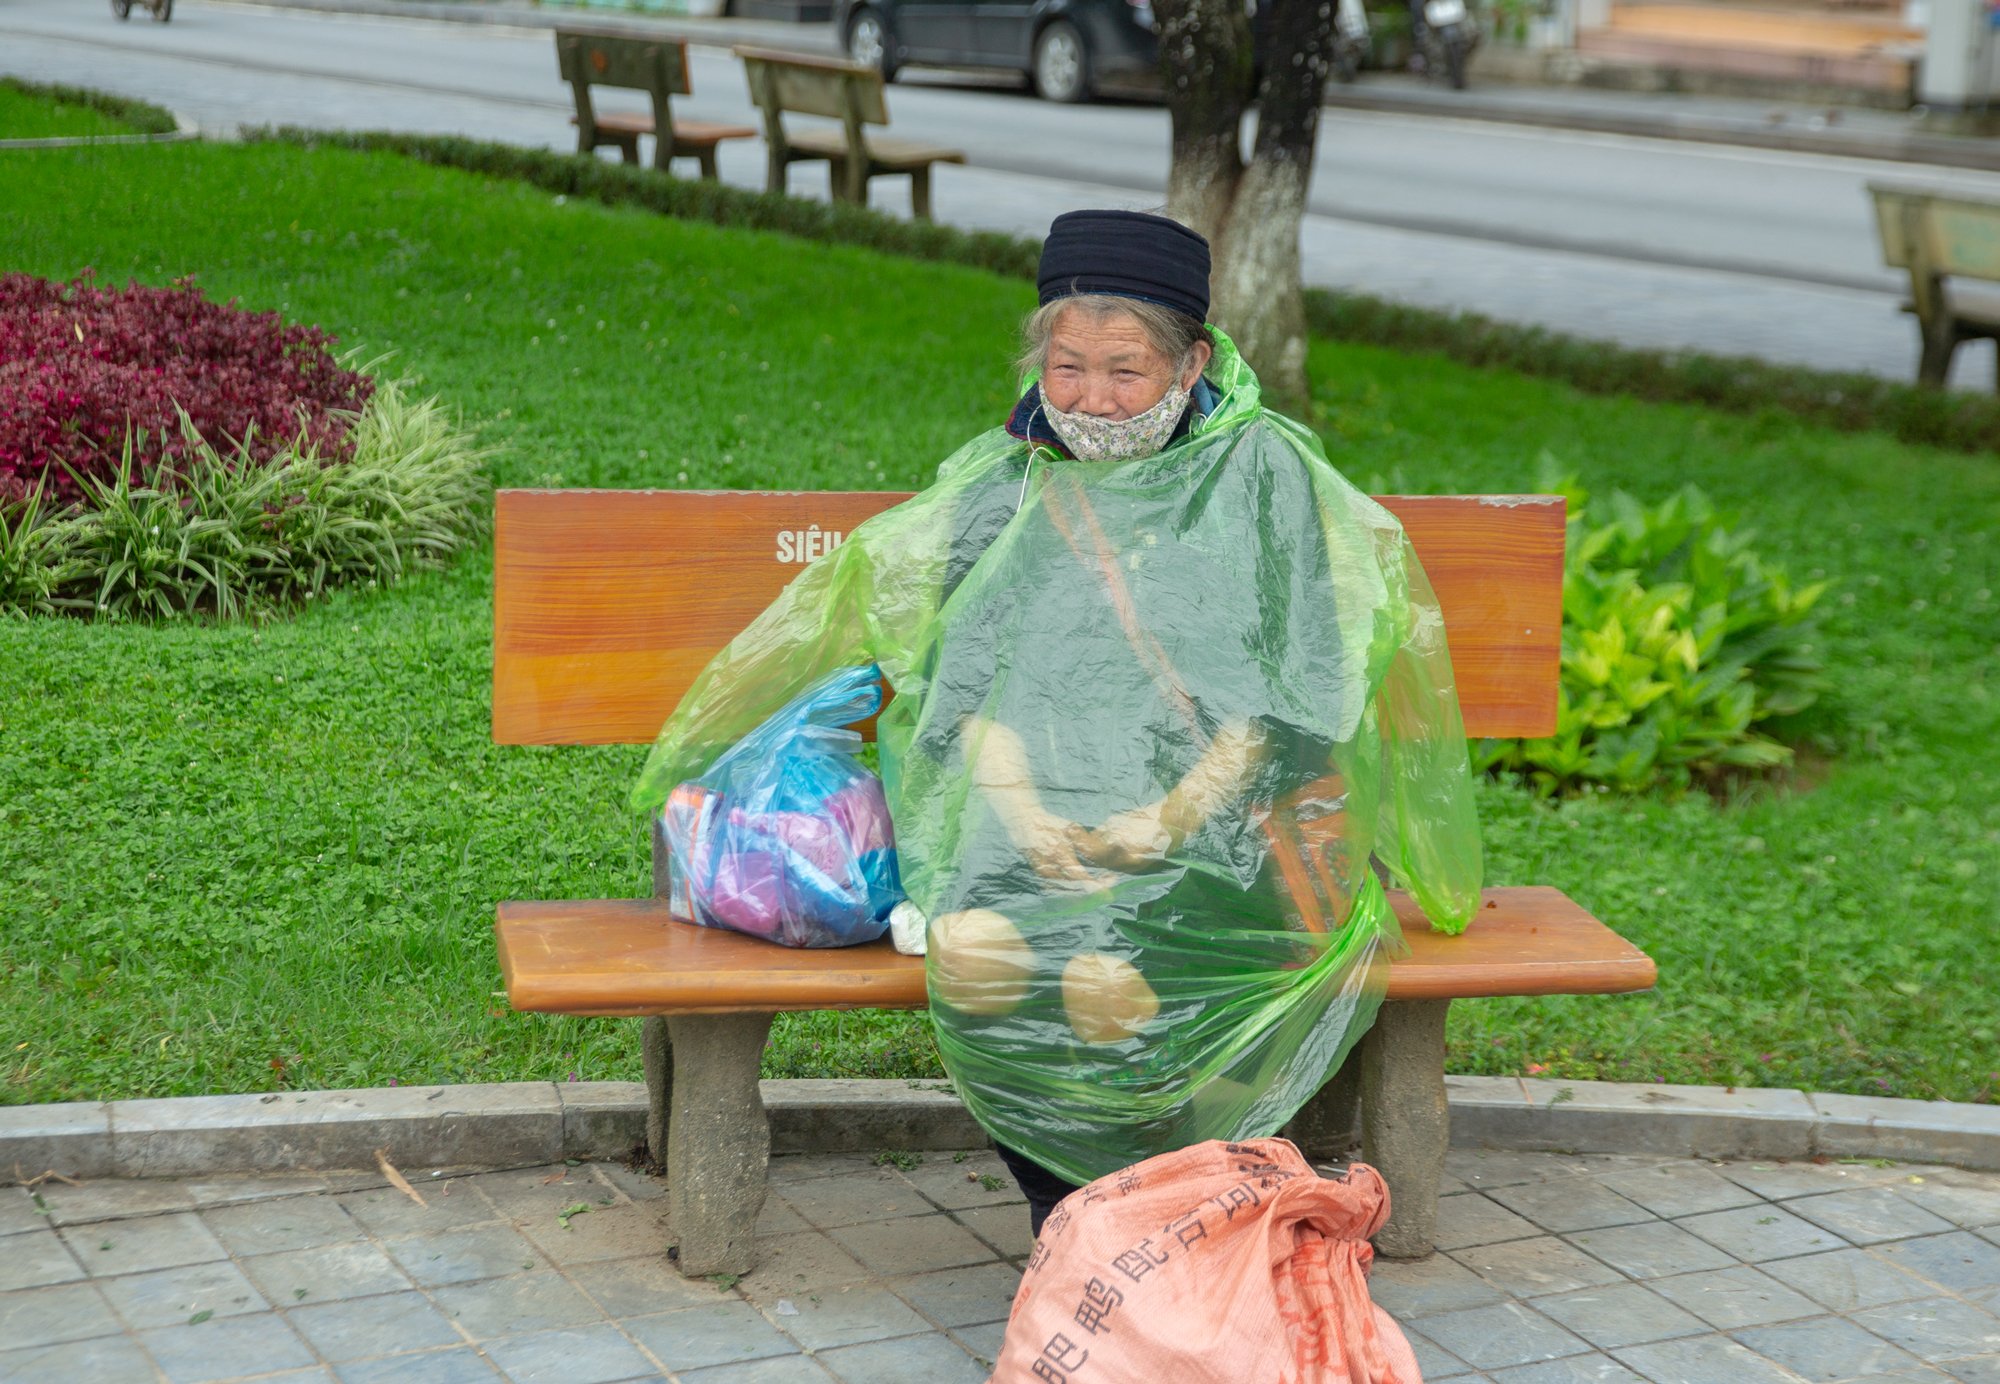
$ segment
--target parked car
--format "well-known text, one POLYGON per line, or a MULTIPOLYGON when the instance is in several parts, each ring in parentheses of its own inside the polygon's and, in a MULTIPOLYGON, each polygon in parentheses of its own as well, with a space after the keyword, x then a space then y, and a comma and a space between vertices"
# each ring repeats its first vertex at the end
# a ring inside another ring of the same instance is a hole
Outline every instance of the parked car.
POLYGON ((1079 103, 1106 86, 1157 84, 1158 43, 1150 0, 839 0, 835 15, 836 29, 851 60, 880 69, 889 80, 905 65, 1005 69, 1025 74, 1044 99, 1079 103))

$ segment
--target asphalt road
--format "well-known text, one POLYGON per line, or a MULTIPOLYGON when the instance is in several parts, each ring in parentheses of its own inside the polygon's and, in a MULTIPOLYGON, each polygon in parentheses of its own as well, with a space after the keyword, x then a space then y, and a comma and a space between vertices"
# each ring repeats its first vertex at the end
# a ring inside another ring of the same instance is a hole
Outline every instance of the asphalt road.
MULTIPOLYGON (((1327 111, 1303 237, 1307 280, 1641 345, 1691 347, 1906 377, 1914 374, 1915 329, 1897 310, 1898 277, 1881 266, 1864 184, 1887 175, 2000 198, 2000 175, 1859 160, 1371 112, 1327 111)), ((535 145, 567 147, 569 106, 547 31, 310 13, 211 0, 180 0, 172 24, 118 23, 99 0, 0 0, 0 72, 109 89, 168 105, 215 133, 257 123, 456 132, 535 145)), ((955 224, 1037 235, 1056 212, 1079 205, 1159 206, 1167 169, 1167 114, 1142 102, 1056 108, 999 82, 917 72, 890 93, 893 133, 966 149, 969 165, 937 170, 934 198, 940 216, 955 224)), ((695 95, 675 107, 688 117, 755 123, 739 66, 722 48, 696 48, 691 59, 695 95)), ((721 169, 728 182, 762 185, 762 146, 754 139, 724 146, 721 169)), ((1991 388, 1993 357, 1984 345, 1961 351, 1959 382, 1991 388)), ((878 207, 908 214, 903 181, 878 179, 872 194, 878 207)), ((794 168, 793 190, 826 196, 824 169, 794 168)))

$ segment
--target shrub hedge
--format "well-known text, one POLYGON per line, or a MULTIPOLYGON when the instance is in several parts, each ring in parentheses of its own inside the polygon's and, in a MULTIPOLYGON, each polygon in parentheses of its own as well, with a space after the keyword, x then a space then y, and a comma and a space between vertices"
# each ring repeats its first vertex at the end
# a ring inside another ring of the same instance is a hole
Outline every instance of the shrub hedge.
MULTIPOLYGON (((1323 338, 1440 354, 1474 366, 1495 366, 1565 382, 1591 393, 1702 405, 1743 414, 1775 410, 1842 431, 1884 431, 1904 441, 1970 452, 2000 451, 2000 396, 1933 390, 1869 376, 1700 353, 1637 349, 1483 317, 1397 304, 1364 294, 1311 287, 1305 294, 1309 329, 1323 338)), ((726 226, 752 227, 1032 279, 1039 254, 1036 241, 990 232, 967 232, 928 222, 903 221, 871 209, 740 189, 707 180, 687 181, 592 157, 455 137, 373 132, 330 132, 278 126, 245 131, 244 138, 398 153, 431 164, 523 180, 551 192, 726 226)))
POLYGON ((0 85, 22 95, 93 109, 129 124, 141 133, 158 134, 174 132, 179 126, 171 113, 156 105, 99 91, 60 84, 32 82, 12 77, 0 76, 0 85))

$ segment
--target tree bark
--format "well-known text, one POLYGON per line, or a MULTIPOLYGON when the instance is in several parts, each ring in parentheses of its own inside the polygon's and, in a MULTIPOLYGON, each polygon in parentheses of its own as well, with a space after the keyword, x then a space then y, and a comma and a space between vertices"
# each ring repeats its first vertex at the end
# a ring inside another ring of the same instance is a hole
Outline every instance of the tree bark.
POLYGON ((1249 24, 1239 0, 1160 0, 1156 7, 1162 70, 1172 121, 1172 159, 1168 187, 1168 215, 1200 232, 1214 244, 1224 231, 1244 166, 1241 147, 1242 119, 1250 92, 1251 54, 1249 24))
POLYGON ((1167 212, 1210 238, 1213 257, 1211 318, 1231 336, 1263 383, 1267 403, 1301 417, 1310 409, 1299 241, 1333 39, 1333 0, 1263 0, 1271 14, 1254 149, 1247 165, 1241 155, 1240 130, 1251 55, 1249 24, 1233 0, 1167 0, 1160 6, 1162 71, 1173 121, 1173 159, 1167 212))

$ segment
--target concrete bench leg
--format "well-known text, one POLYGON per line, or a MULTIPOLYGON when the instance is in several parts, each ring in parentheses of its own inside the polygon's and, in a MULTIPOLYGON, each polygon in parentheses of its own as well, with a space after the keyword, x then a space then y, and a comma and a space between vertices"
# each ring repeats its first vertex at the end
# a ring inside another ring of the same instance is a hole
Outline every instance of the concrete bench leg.
POLYGON ((754 1230, 766 1196, 771 1131, 757 1081, 772 1014, 674 1015, 667 1019, 672 1056, 671 1102, 666 1141, 671 1222, 679 1244, 679 1271, 692 1278, 718 1273, 745 1274, 756 1264, 754 1230))
POLYGON ((1391 1191, 1391 1217, 1373 1241, 1379 1254, 1392 1258, 1421 1258, 1433 1253, 1439 1189, 1449 1137, 1449 1115, 1444 1079, 1445 1029, 1450 1000, 1385 1002, 1362 1045, 1361 1097, 1364 1159, 1380 1171, 1391 1191))
POLYGON ((663 1016, 651 1016, 642 1020, 642 1059, 648 1095, 648 1113, 646 1127, 646 1147, 649 1160, 664 1170, 667 1164, 673 1075, 673 1049, 667 1021, 663 1016))

